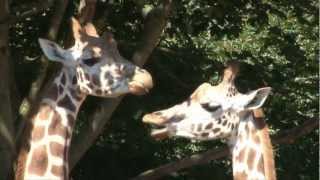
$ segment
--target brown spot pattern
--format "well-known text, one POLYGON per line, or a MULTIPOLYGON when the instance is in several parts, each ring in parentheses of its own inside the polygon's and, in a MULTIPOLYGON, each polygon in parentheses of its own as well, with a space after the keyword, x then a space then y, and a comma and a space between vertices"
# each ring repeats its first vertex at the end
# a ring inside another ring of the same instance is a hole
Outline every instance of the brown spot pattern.
POLYGON ((63 145, 56 142, 51 142, 50 145, 50 151, 51 155, 59 157, 63 157, 64 151, 64 147, 63 145))
POLYGON ((66 78, 64 73, 62 73, 61 82, 64 86, 66 82, 66 78))
POLYGON ((62 85, 59 85, 58 92, 60 95, 62 94, 64 89, 62 85))
POLYGON ((32 137, 31 135, 32 141, 37 141, 41 140, 44 136, 45 128, 41 126, 37 126, 33 128, 32 133, 32 137))
POLYGON ((220 130, 220 128, 214 128, 213 131, 213 133, 218 133, 220 130))
POLYGON ((52 99, 52 100, 56 100, 58 96, 58 88, 57 84, 53 83, 51 87, 48 89, 48 93, 46 97, 52 99))
POLYGON ((80 89, 72 89, 71 91, 70 89, 70 94, 72 97, 74 99, 78 101, 80 101, 84 98, 83 97, 81 94, 80 89))
POLYGON ((92 84, 88 84, 88 88, 92 90, 94 89, 94 86, 92 84))
POLYGON ((49 105, 45 104, 41 104, 43 105, 40 105, 39 116, 37 117, 41 120, 47 120, 49 117, 49 115, 52 110, 52 109, 49 105))
POLYGON ((72 102, 69 96, 67 95, 65 95, 63 99, 58 102, 58 105, 67 108, 65 109, 69 109, 71 111, 75 111, 76 109, 76 107, 72 102))
POLYGON ((90 81, 90 76, 86 73, 84 73, 84 76, 87 81, 90 81))
POLYGON ((92 83, 96 84, 95 85, 100 87, 101 85, 99 78, 99 77, 94 75, 93 77, 92 75, 92 83))
POLYGON ((205 129, 211 129, 213 127, 213 123, 210 123, 206 125, 205 129))
POLYGON ((245 149, 241 149, 238 155, 238 158, 239 162, 243 162, 245 153, 245 149))
POLYGON ((67 117, 68 121, 68 125, 71 127, 73 127, 75 123, 75 119, 74 116, 73 116, 70 114, 68 114, 67 117))
POLYGON ((247 178, 248 178, 246 173, 244 172, 238 172, 234 174, 234 180, 247 180, 247 178))
POLYGON ((247 164, 249 169, 252 170, 253 169, 254 161, 254 160, 256 156, 256 152, 251 148, 250 148, 247 155, 247 164))
POLYGON ((54 134, 58 135, 65 136, 67 132, 67 128, 63 126, 63 124, 61 122, 61 118, 59 114, 55 111, 53 115, 52 120, 49 126, 48 131, 49 135, 53 135, 54 134))
POLYGON ((201 136, 204 137, 208 137, 209 135, 209 133, 202 133, 201 136))
POLYGON ((72 84, 75 84, 73 85, 77 84, 77 77, 75 76, 73 76, 72 80, 72 84))
POLYGON ((256 134, 252 135, 253 137, 252 138, 255 144, 260 144, 260 139, 258 135, 256 134))
POLYGON ((63 177, 64 175, 64 170, 63 166, 59 166, 53 165, 51 169, 52 174, 56 175, 54 176, 63 177))
POLYGON ((97 89, 96 92, 97 95, 102 95, 102 91, 99 89, 97 89))
POLYGON ((107 79, 107 83, 110 85, 112 85, 114 82, 114 80, 112 79, 107 79))
POLYGON ((47 150, 45 145, 43 145, 35 149, 34 150, 32 153, 30 165, 29 164, 28 170, 31 174, 35 174, 41 176, 42 176, 45 174, 48 164, 48 155, 46 150, 47 150))
POLYGON ((221 122, 221 118, 218 118, 217 121, 218 124, 222 123, 221 122))
POLYGON ((224 120, 223 124, 221 125, 225 126, 227 124, 227 120, 224 120))
POLYGON ((259 159, 257 167, 257 171, 262 173, 263 175, 264 173, 264 161, 262 155, 259 159))

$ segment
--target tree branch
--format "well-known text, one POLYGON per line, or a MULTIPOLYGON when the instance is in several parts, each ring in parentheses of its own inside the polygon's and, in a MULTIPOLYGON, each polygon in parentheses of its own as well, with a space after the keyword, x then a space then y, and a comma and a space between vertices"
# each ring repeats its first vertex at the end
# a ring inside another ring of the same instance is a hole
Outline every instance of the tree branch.
MULTIPOLYGON (((84 127, 77 136, 72 139, 72 143, 70 149, 70 153, 69 166, 71 170, 89 148, 95 141, 98 136, 102 133, 106 124, 108 123, 111 116, 114 111, 120 103, 123 97, 112 99, 106 99, 102 101, 102 102, 93 114, 89 118, 90 120, 89 125, 85 126, 84 127)), ((150 11, 146 19, 144 29, 142 33, 141 41, 140 45, 133 55, 133 60, 138 66, 143 66, 152 52, 156 46, 164 29, 171 10, 171 0, 164 0, 161 7, 156 8, 150 11)))
MULTIPOLYGON (((154 180, 170 174, 179 170, 189 168, 193 166, 203 164, 213 160, 219 159, 225 157, 230 154, 229 152, 229 148, 227 146, 216 149, 209 150, 203 153, 193 155, 177 161, 169 163, 153 169, 148 170, 131 179, 132 180, 154 180)), ((311 119, 304 122, 301 126, 286 130, 283 131, 276 135, 272 136, 272 144, 291 144, 295 142, 299 138, 310 133, 319 126, 319 119, 311 119)))
POLYGON ((79 17, 80 24, 81 23, 91 22, 93 19, 95 13, 96 5, 96 0, 81 0, 80 3, 78 11, 79 17))

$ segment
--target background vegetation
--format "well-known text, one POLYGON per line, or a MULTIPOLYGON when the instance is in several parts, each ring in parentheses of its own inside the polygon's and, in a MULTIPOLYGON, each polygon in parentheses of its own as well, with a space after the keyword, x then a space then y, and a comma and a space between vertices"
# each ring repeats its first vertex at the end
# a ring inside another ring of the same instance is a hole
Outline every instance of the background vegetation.
MULTIPOLYGON (((74 180, 97 179, 105 179, 120 180, 132 178, 144 171, 212 148, 221 147, 221 142, 191 142, 184 139, 175 139, 156 141, 149 137, 149 127, 142 123, 141 118, 146 113, 161 109, 180 102, 187 98, 196 87, 203 82, 217 83, 220 77, 221 65, 228 60, 233 59, 243 62, 241 74, 237 83, 242 92, 266 85, 273 87, 273 93, 264 106, 267 121, 273 135, 283 130, 299 126, 307 120, 314 119, 318 120, 319 114, 319 78, 318 74, 319 44, 319 2, 314 0, 259 0, 255 1, 243 0, 206 0, 202 1, 190 0, 173 1, 173 8, 165 29, 158 44, 145 66, 153 76, 156 87, 147 95, 139 97, 129 95, 125 97, 98 139, 72 171, 72 176, 74 180)), ((15 105, 13 109, 17 111, 22 99, 30 93, 31 84, 37 77, 42 67, 40 59, 41 52, 36 38, 46 36, 49 27, 48 23, 54 9, 50 5, 46 10, 12 23, 10 27, 10 62, 15 80, 15 91, 11 91, 15 105)), ((129 0, 97 1, 97 8, 93 22, 99 25, 99 31, 111 30, 119 43, 121 53, 130 60, 142 32, 145 15, 157 5, 159 1, 129 0)), ((319 129, 299 139, 292 145, 275 145, 277 174, 279 179, 290 179, 317 180, 319 168, 319 129)), ((225 158, 174 173, 164 179, 181 180, 220 179, 232 179, 232 174, 229 159, 225 158)), ((61 45, 67 39, 69 18, 76 13, 79 3, 75 1, 69 1, 57 38, 61 45)), ((102 100, 91 96, 83 106, 78 119, 76 133, 90 120, 89 116, 102 100)), ((10 4, 11 14, 17 14, 23 0, 12 0, 10 4)), ((22 118, 17 117, 14 124, 19 124, 22 118)))

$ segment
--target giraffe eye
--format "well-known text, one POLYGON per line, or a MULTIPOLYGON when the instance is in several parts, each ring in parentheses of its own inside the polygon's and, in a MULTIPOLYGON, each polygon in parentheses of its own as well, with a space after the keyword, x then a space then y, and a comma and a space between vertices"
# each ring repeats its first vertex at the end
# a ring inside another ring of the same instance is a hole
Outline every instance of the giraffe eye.
POLYGON ((221 105, 212 105, 209 103, 203 103, 205 104, 201 104, 201 107, 207 111, 210 112, 214 112, 218 110, 220 107, 221 109, 221 105))
POLYGON ((89 58, 87 59, 83 59, 82 61, 85 65, 90 66, 92 66, 98 62, 99 62, 99 58, 89 58))

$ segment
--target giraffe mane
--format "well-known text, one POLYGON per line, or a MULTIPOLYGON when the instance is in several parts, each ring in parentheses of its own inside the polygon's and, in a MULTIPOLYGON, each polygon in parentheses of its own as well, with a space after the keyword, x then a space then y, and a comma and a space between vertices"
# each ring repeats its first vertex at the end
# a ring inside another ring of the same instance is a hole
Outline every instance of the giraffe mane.
POLYGON ((276 178, 275 166, 274 159, 273 148, 269 134, 269 129, 264 119, 264 114, 261 108, 260 108, 253 111, 254 121, 255 127, 257 127, 257 134, 261 141, 263 158, 264 167, 265 175, 267 180, 275 180, 276 178))
POLYGON ((19 133, 18 135, 17 140, 17 150, 18 148, 17 154, 18 152, 17 156, 15 172, 15 180, 23 180, 23 177, 26 165, 27 155, 30 149, 30 142, 29 140, 31 136, 31 132, 33 128, 33 121, 37 111, 41 108, 39 104, 35 102, 31 108, 31 110, 29 114, 28 113, 25 119, 25 124, 22 128, 21 130, 22 132, 19 137, 19 133))

